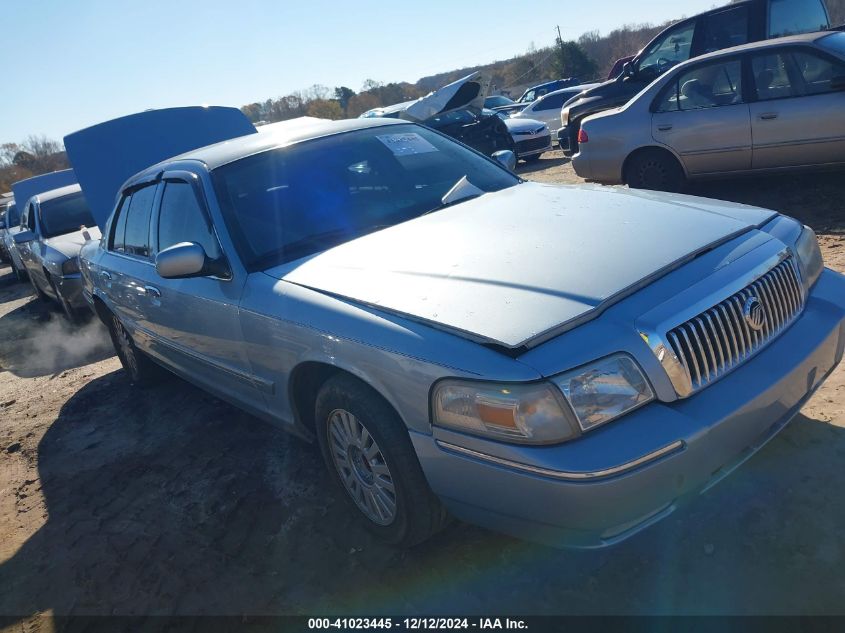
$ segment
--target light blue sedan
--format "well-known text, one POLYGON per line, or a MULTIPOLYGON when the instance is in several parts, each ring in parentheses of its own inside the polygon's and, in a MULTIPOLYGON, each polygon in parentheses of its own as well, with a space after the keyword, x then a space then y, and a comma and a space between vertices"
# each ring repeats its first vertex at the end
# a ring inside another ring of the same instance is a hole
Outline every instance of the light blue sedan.
POLYGON ((824 268, 813 230, 772 211, 706 199, 590 186, 570 187, 525 183, 499 164, 428 128, 387 118, 348 121, 297 121, 176 157, 144 170, 126 182, 100 241, 87 244, 80 255, 85 297, 109 328, 121 362, 134 383, 145 383, 162 366, 237 406, 308 439, 316 438, 332 477, 373 532, 392 544, 413 545, 434 534, 452 516, 520 536, 561 546, 600 547, 620 541, 673 512, 680 504, 714 485, 785 426, 840 361, 845 343, 845 277, 824 268))

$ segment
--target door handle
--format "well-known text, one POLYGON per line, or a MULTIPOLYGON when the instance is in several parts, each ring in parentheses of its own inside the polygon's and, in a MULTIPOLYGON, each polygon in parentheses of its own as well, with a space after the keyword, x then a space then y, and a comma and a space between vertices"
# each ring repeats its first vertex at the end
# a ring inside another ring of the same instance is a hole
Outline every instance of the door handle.
POLYGON ((759 115, 760 120, 773 120, 778 118, 779 114, 774 112, 770 113, 764 113, 759 115))
POLYGON ((100 275, 103 280, 109 281, 112 279, 112 275, 108 272, 106 271, 102 271, 101 270, 100 275))
POLYGON ((147 284, 144 288, 146 294, 153 297, 157 298, 161 298, 161 293, 159 289, 155 287, 147 284))
POLYGON ((668 131, 673 129, 673 125, 669 124, 665 124, 661 125, 658 125, 657 129, 660 131, 668 131))

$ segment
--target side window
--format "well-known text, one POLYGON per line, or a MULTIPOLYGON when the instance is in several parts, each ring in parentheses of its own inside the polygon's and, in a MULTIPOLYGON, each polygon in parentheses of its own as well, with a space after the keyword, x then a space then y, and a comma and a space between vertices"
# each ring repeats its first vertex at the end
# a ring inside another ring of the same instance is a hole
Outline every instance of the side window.
POLYGON ((704 48, 703 53, 712 52, 747 43, 748 39, 748 9, 745 5, 706 16, 703 27, 704 48))
POLYGON ((638 71, 649 76, 655 76, 677 64, 690 59, 691 47, 696 25, 696 20, 691 20, 675 26, 652 42, 638 62, 638 71))
POLYGON ((757 99, 763 101, 797 96, 798 92, 792 84, 788 70, 788 56, 784 53, 758 55, 752 58, 752 72, 754 79, 757 99))
POLYGON ((221 256, 221 252, 210 225, 191 185, 182 181, 168 181, 165 185, 159 217, 158 234, 158 247, 159 251, 181 242, 194 242, 200 244, 204 249, 209 258, 215 259, 221 256))
POLYGON ((115 217, 112 223, 112 234, 109 249, 121 253, 125 251, 125 241, 124 243, 127 214, 130 197, 129 195, 124 195, 116 212, 115 217))
POLYGON ((812 53, 803 51, 797 51, 792 54, 793 61, 803 80, 804 86, 804 94, 813 95, 831 92, 831 79, 845 75, 845 64, 835 62, 812 53))
POLYGON ((738 59, 725 62, 715 63, 696 67, 680 75, 677 82, 677 91, 674 96, 677 107, 671 107, 672 90, 662 105, 671 109, 678 109, 684 111, 732 105, 742 103, 741 63, 738 59))
POLYGON ((544 111, 556 109, 560 109, 563 105, 566 96, 565 92, 560 94, 545 97, 540 103, 534 106, 533 111, 544 111))
POLYGON ((769 23, 768 34, 769 38, 774 38, 794 34, 825 30, 830 26, 827 14, 821 0, 770 0, 769 9, 769 23))
POLYGON ((145 258, 150 258, 149 233, 151 212, 156 190, 155 184, 133 191, 126 213, 124 244, 124 253, 145 258))

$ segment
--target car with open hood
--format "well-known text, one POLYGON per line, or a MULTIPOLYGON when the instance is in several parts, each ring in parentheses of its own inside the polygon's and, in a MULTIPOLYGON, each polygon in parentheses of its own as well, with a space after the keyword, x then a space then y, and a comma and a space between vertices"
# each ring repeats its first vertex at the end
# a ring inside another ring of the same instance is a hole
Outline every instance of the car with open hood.
POLYGON ((845 277, 824 268, 814 232, 775 211, 701 198, 594 186, 555 186, 523 181, 500 164, 427 127, 400 120, 373 118, 286 125, 182 154, 144 169, 123 184, 100 241, 87 242, 80 255, 85 296, 111 333, 119 359, 134 384, 152 380, 161 366, 279 427, 317 441, 331 477, 352 509, 377 536, 407 546, 427 539, 451 516, 559 546, 600 547, 622 541, 713 486, 782 429, 841 360, 845 343, 845 277))
POLYGON ((631 187, 675 191, 680 190, 688 180, 789 170, 845 168, 845 33, 828 31, 778 38, 723 50, 682 63, 667 72, 623 107, 587 117, 582 124, 578 151, 571 160, 577 175, 604 184, 628 183, 631 187))
POLYGON ((569 155, 578 151, 578 135, 581 123, 587 116, 622 106, 663 73, 679 63, 712 52, 756 41, 830 29, 830 21, 824 0, 736 0, 729 4, 680 21, 662 31, 625 65, 623 71, 613 79, 582 93, 566 104, 562 114, 562 127, 558 132, 561 148, 569 155))
POLYGON ((477 71, 416 100, 372 109, 362 114, 359 118, 394 118, 421 123, 450 136, 486 155, 490 156, 499 151, 515 151, 514 141, 502 119, 484 106, 490 83, 488 79, 477 71))
POLYGON ((88 306, 81 293, 81 281, 79 269, 79 250, 88 241, 101 238, 79 184, 74 184, 35 195, 26 202, 21 214, 20 231, 13 235, 15 246, 25 270, 36 292, 41 299, 57 302, 67 319, 74 320, 80 315, 80 310, 88 313, 88 306))

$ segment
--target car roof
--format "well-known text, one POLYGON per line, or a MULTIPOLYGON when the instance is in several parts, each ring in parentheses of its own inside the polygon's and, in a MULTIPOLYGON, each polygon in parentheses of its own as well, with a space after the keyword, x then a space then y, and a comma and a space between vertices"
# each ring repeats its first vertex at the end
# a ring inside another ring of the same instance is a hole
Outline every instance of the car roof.
POLYGON ((760 49, 775 48, 786 45, 811 44, 829 35, 839 32, 840 31, 827 30, 787 36, 748 43, 716 51, 695 57, 675 66, 672 70, 706 60, 710 59, 714 59, 760 49))
POLYGON ((265 127, 272 128, 252 134, 227 140, 178 155, 149 167, 132 177, 128 182, 159 172, 169 164, 179 161, 196 161, 204 163, 210 170, 251 155, 300 142, 362 129, 413 124, 406 121, 388 118, 375 118, 332 120, 304 117, 280 122, 265 127))
POLYGON ((51 190, 37 194, 34 198, 36 198, 39 204, 48 201, 75 193, 81 191, 81 186, 78 184, 73 184, 67 186, 51 190))

